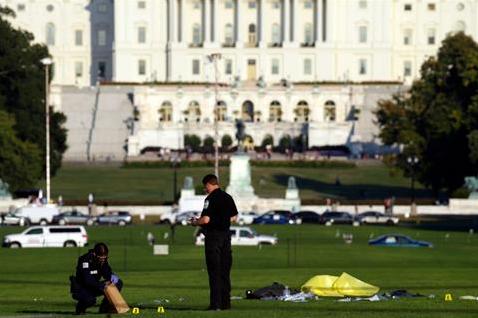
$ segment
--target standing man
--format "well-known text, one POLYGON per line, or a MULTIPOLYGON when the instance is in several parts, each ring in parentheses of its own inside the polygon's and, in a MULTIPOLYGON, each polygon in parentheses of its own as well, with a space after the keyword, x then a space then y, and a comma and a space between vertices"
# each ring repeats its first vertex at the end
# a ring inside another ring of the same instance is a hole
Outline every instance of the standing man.
POLYGON ((210 293, 210 304, 208 310, 225 310, 230 309, 230 293, 231 289, 230 276, 230 272, 232 264, 232 257, 230 227, 231 222, 235 222, 237 217, 238 212, 235 204, 231 196, 220 189, 217 177, 212 174, 204 176, 202 182, 208 195, 205 200, 203 210, 200 218, 191 220, 192 225, 203 227, 205 235, 205 253, 209 279, 210 293))

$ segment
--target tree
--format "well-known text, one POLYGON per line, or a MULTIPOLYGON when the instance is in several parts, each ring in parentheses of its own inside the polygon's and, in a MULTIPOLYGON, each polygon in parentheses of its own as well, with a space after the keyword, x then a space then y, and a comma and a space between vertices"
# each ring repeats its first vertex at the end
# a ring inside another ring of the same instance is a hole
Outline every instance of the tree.
POLYGON ((206 153, 212 152, 214 148, 214 144, 215 142, 214 138, 210 136, 206 136, 203 142, 203 151, 206 153))
POLYGON ((42 162, 40 152, 37 145, 29 142, 20 140, 16 135, 14 128, 15 122, 13 116, 4 111, 0 111, 0 178, 9 184, 11 192, 24 188, 29 188, 35 185, 42 175, 42 162))
POLYGON ((233 142, 232 137, 230 135, 226 134, 221 138, 221 144, 222 148, 226 150, 229 149, 233 142))
POLYGON ((201 144, 201 140, 200 137, 194 134, 190 135, 185 135, 184 138, 184 144, 186 147, 190 147, 193 152, 198 152, 201 144))
POLYGON ((269 135, 266 135, 262 141, 261 146, 263 148, 264 148, 268 145, 273 146, 273 136, 272 136, 268 134, 269 135))
POLYGON ((279 150, 283 152, 287 149, 289 149, 291 148, 292 142, 291 137, 288 135, 286 135, 282 137, 281 138, 279 141, 279 150))
MULTIPOLYGON (((34 37, 31 33, 21 30, 14 29, 10 23, 5 17, 14 17, 13 11, 4 7, 0 7, 0 52, 0 98, 4 102, 0 102, 0 109, 13 115, 15 123, 13 127, 19 140, 36 144, 41 154, 39 160, 43 162, 45 155, 45 104, 45 69, 39 60, 50 56, 46 45, 33 44, 34 37)), ((63 126, 67 118, 61 113, 50 111, 51 169, 52 176, 60 168, 63 154, 67 148, 66 141, 66 130, 63 126)), ((44 170, 46 165, 41 163, 44 170)))
POLYGON ((414 82, 409 92, 394 95, 391 100, 381 101, 376 112, 377 122, 380 128, 380 137, 385 144, 401 146, 403 150, 395 159, 395 163, 408 177, 413 173, 418 180, 435 191, 445 190, 449 194, 463 185, 465 176, 474 175, 478 172, 478 44, 461 32, 448 37, 444 40, 436 58, 430 58, 421 66, 421 78, 414 82), (418 163, 412 166, 406 160, 413 155, 419 159, 418 163))

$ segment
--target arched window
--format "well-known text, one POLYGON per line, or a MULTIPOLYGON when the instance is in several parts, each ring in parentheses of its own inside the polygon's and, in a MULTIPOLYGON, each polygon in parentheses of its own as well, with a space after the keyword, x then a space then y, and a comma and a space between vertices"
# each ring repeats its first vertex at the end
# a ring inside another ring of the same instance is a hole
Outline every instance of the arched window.
POLYGON ((225 35, 225 43, 228 44, 233 44, 234 40, 233 29, 233 25, 229 23, 225 25, 225 31, 224 29, 225 35))
POLYGON ((328 101, 326 101, 324 108, 324 121, 328 122, 332 122, 336 121, 336 107, 335 102, 334 102, 330 100, 328 101))
POLYGON ((198 45, 202 43, 201 28, 201 26, 197 23, 193 25, 193 36, 192 41, 194 45, 198 45))
POLYGON ((243 121, 248 122, 253 122, 254 120, 254 104, 250 101, 245 101, 242 106, 242 117, 243 121))
POLYGON ((56 45, 55 44, 56 36, 56 28, 54 24, 52 23, 48 23, 46 26, 46 44, 52 46, 56 45))
POLYGON ((198 102, 196 101, 191 101, 188 106, 188 110, 186 112, 187 116, 186 121, 191 122, 200 122, 201 114, 200 106, 198 102))
POLYGON ((272 37, 271 37, 273 45, 274 44, 279 44, 281 41, 281 36, 279 24, 275 23, 272 26, 272 37))
POLYGON ((269 121, 272 122, 280 122, 281 120, 282 115, 282 111, 280 102, 276 101, 272 101, 270 104, 269 109, 269 121))
POLYGON ((255 45, 257 41, 256 32, 256 28, 255 24, 249 24, 248 31, 249 31, 248 38, 248 43, 251 45, 255 45))
POLYGON ((226 120, 227 110, 227 106, 225 102, 223 101, 218 101, 216 108, 217 116, 217 120, 220 121, 224 121, 226 120))
POLYGON ((296 117, 295 116, 295 121, 302 122, 308 122, 309 120, 309 116, 310 110, 307 102, 303 100, 301 101, 299 101, 295 110, 294 110, 296 117))
POLYGON ((313 31, 313 27, 311 23, 307 23, 305 24, 304 33, 304 43, 307 44, 312 44, 313 42, 313 35, 314 37, 313 31))
POLYGON ((159 121, 162 122, 171 122, 172 120, 172 106, 171 102, 168 101, 164 101, 166 102, 163 102, 159 110, 159 121))

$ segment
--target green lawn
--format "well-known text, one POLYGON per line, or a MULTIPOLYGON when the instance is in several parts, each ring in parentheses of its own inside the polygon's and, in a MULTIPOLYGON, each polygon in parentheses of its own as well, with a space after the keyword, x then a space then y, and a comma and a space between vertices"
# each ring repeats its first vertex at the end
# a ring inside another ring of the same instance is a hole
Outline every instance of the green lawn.
MULTIPOLYGON (((243 296, 246 290, 261 287, 276 281, 292 287, 298 287, 315 274, 327 274, 338 275, 344 271, 381 288, 381 292, 397 289, 406 289, 412 292, 437 295, 434 299, 422 298, 381 302, 339 303, 332 299, 323 298, 305 303, 291 303, 271 301, 234 300, 232 312, 204 312, 208 304, 208 288, 204 262, 203 249, 192 245, 192 227, 178 228, 175 243, 171 245, 169 256, 153 256, 151 248, 145 244, 147 231, 153 231, 161 243, 168 227, 134 226, 124 228, 110 227, 98 227, 88 228, 90 242, 103 241, 108 242, 111 252, 110 259, 113 269, 123 278, 125 285, 123 295, 130 305, 139 307, 141 311, 137 317, 159 317, 156 311, 157 305, 164 305, 166 317, 305 317, 478 317, 478 302, 458 300, 461 295, 478 295, 477 248, 478 238, 466 233, 452 232, 447 239, 446 232, 430 231, 408 228, 364 227, 357 228, 344 226, 331 227, 303 225, 299 226, 259 226, 255 228, 261 233, 277 234, 279 241, 278 246, 254 247, 233 247, 234 261, 232 276, 233 296, 243 296), (366 244, 369 237, 390 231, 403 233, 435 244, 434 248, 411 249, 370 247, 366 244), (354 242, 347 246, 340 237, 340 233, 354 233, 354 242), (455 299, 451 302, 444 302, 444 293, 451 293, 455 299)), ((0 249, 0 315, 44 314, 66 316, 72 313, 74 303, 70 298, 68 290, 68 277, 73 271, 77 256, 87 249, 0 249)), ((0 235, 19 230, 15 228, 0 228, 0 235)), ((98 308, 92 308, 89 312, 96 312, 98 308)))
MULTIPOLYGON (((410 194, 410 180, 401 176, 393 176, 384 165, 379 163, 353 168, 276 168, 252 167, 252 177, 253 185, 257 194, 262 197, 284 197, 289 175, 296 177, 302 200, 315 204, 322 203, 324 198, 334 198, 342 200, 382 200, 387 197, 408 198, 410 194), (338 177, 341 185, 335 185, 338 177)), ((156 204, 167 201, 172 201, 173 183, 173 169, 147 168, 123 169, 119 167, 111 166, 65 165, 52 180, 52 197, 56 198, 61 194, 65 200, 81 200, 86 202, 88 193, 93 192, 99 201, 122 202, 140 204, 156 204)), ((182 186, 185 176, 192 176, 197 186, 202 178, 205 174, 213 172, 212 168, 180 168, 178 172, 178 189, 182 186)), ((226 167, 220 169, 221 184, 227 185, 229 178, 229 171, 226 167)), ((418 186, 417 198, 428 198, 432 196, 430 192, 418 186)))

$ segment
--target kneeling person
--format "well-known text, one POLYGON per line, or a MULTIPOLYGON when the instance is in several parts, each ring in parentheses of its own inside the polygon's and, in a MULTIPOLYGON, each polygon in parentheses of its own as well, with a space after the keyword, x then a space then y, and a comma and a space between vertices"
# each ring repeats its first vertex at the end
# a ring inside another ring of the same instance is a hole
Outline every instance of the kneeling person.
MULTIPOLYGON (((111 268, 108 263, 108 247, 103 243, 98 243, 87 253, 79 257, 76 270, 76 277, 71 277, 71 291, 73 299, 77 300, 76 311, 77 314, 84 314, 87 308, 95 305, 97 296, 104 296, 104 291, 108 285, 113 284, 121 291, 122 285, 122 281, 113 273, 111 268)), ((107 313, 112 310, 111 305, 105 296, 100 306, 100 313, 107 313)))

